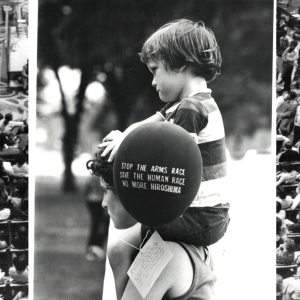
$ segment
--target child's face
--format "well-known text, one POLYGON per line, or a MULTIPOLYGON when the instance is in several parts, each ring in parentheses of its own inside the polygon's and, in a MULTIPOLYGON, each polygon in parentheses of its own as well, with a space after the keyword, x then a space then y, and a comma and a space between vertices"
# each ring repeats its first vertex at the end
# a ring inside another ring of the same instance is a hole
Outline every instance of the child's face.
POLYGON ((155 61, 150 59, 147 64, 148 68, 153 75, 153 79, 152 84, 156 89, 159 94, 159 96, 162 101, 167 103, 175 101, 180 100, 183 93, 183 89, 185 82, 185 78, 183 74, 180 70, 173 71, 168 68, 166 70, 162 61, 161 60, 155 61))

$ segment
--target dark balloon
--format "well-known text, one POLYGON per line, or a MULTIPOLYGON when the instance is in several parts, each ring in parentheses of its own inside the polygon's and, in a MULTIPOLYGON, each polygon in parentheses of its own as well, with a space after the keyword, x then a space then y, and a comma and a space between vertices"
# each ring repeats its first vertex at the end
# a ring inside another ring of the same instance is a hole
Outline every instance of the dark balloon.
POLYGON ((189 133, 180 126, 165 122, 158 122, 141 125, 130 133, 121 144, 116 156, 114 166, 114 180, 117 193, 126 210, 138 221, 143 224, 154 227, 162 225, 170 222, 181 216, 190 205, 196 196, 200 186, 203 171, 202 158, 198 146, 189 133))

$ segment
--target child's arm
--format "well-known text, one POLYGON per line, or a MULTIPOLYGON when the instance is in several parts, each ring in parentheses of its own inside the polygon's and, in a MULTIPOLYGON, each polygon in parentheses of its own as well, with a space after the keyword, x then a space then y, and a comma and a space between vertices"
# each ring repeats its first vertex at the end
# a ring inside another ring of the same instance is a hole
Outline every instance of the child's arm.
POLYGON ((103 158, 105 156, 111 151, 111 153, 108 160, 109 162, 113 161, 114 158, 123 139, 133 130, 141 125, 151 122, 160 122, 164 121, 164 119, 161 114, 156 114, 142 121, 135 123, 131 125, 122 133, 118 131, 114 132, 114 134, 111 133, 102 140, 105 141, 98 145, 99 148, 103 148, 106 147, 102 154, 103 158))

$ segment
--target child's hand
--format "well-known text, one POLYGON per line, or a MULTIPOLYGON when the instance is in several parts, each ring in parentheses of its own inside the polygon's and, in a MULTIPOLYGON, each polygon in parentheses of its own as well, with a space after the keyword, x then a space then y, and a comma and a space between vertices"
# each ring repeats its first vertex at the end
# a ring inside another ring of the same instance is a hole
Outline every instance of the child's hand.
POLYGON ((108 159, 108 162, 112 162, 113 161, 119 147, 124 138, 123 135, 120 135, 119 137, 111 141, 105 142, 98 145, 98 148, 105 148, 101 156, 104 157, 111 151, 110 155, 108 159))
MULTIPOLYGON (((103 138, 102 143, 114 140, 122 135, 122 134, 123 133, 118 130, 114 130, 110 132, 107 136, 103 138)), ((101 145, 103 144, 101 144, 97 147, 101 148, 102 147, 101 145)))

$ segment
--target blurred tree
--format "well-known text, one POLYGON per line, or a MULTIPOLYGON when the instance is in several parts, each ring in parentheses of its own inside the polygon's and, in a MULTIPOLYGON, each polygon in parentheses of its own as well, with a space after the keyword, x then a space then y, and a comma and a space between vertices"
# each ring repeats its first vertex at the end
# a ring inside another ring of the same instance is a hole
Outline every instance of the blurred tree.
MULTIPOLYGON (((271 119, 272 33, 273 9, 272 1, 218 0, 207 1, 203 0, 190 0, 186 1, 174 0, 75 0, 39 0, 38 61, 39 71, 49 67, 53 70, 60 85, 62 107, 61 112, 65 126, 63 141, 63 152, 65 164, 64 191, 72 191, 77 187, 71 169, 78 138, 79 128, 84 107, 85 93, 86 88, 91 81, 98 80, 105 86, 108 101, 118 120, 117 128, 123 131, 130 123, 143 119, 163 106, 151 84, 151 74, 140 61, 137 54, 140 50, 145 39, 153 32, 168 21, 186 16, 195 20, 202 20, 214 31, 219 42, 223 58, 222 75, 210 86, 223 114, 227 133, 252 134, 262 126, 270 129, 271 119), (61 83, 58 71, 63 66, 81 69, 81 81, 77 94, 73 99, 76 104, 74 112, 70 111, 61 83)), ((107 110, 101 110, 94 122, 94 129, 104 134, 115 128, 106 128, 101 121, 107 114, 107 110)), ((43 87, 43 81, 39 77, 38 82, 40 91, 43 87)))

